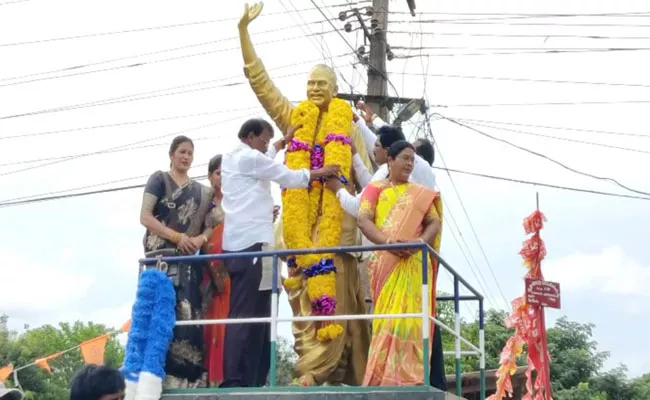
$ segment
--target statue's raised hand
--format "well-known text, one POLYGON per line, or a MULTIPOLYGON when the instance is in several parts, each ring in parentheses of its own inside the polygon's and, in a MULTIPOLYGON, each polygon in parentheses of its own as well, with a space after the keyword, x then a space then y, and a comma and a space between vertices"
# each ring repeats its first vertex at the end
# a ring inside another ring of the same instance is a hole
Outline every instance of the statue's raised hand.
POLYGON ((259 2, 249 6, 247 2, 245 5, 245 10, 240 20, 239 25, 240 28, 247 28, 250 23, 254 20, 260 15, 263 8, 263 2, 259 2))

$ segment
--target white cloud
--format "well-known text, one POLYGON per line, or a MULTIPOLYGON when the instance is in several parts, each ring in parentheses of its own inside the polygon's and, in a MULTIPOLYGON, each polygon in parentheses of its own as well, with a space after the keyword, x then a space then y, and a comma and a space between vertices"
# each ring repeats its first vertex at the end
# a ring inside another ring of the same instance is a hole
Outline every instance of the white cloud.
MULTIPOLYGON (((620 246, 616 245, 603 249, 599 254, 590 254, 576 253, 561 259, 547 261, 543 267, 547 279, 560 282, 562 291, 569 291, 573 292, 585 290, 593 290, 607 294, 627 296, 650 296, 650 291, 646 288, 650 287, 650 265, 641 265, 634 260, 628 257, 620 246)), ((633 308, 629 308, 629 312, 635 313, 633 308)))

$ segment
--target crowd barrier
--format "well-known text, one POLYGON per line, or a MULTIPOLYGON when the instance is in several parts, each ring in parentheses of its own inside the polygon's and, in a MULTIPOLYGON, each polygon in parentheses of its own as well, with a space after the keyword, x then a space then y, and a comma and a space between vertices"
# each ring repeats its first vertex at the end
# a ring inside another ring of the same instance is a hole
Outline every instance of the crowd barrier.
POLYGON ((445 355, 455 355, 456 395, 461 397, 462 391, 461 366, 461 356, 479 355, 480 361, 480 399, 485 400, 484 297, 455 271, 431 246, 421 243, 396 243, 382 245, 360 246, 344 246, 314 249, 280 250, 204 255, 193 255, 139 259, 141 269, 147 265, 177 262, 190 263, 198 263, 217 259, 267 257, 273 257, 273 281, 270 317, 177 321, 177 325, 239 324, 244 323, 271 323, 271 362, 269 374, 269 387, 277 387, 277 322, 312 321, 357 320, 416 318, 422 318, 422 325, 424 360, 424 383, 429 384, 429 361, 430 322, 455 336, 455 348, 453 352, 446 350, 445 355), (422 309, 421 313, 401 314, 339 315, 329 316, 278 317, 278 266, 279 258, 298 254, 351 253, 380 250, 396 250, 398 249, 419 249, 423 252, 422 263, 422 309), (427 261, 429 253, 433 255, 442 267, 453 276, 453 296, 445 296, 437 297, 437 301, 453 301, 455 313, 454 327, 450 328, 436 318, 429 315, 428 294, 430 290, 427 271, 427 261), (461 336, 461 330, 460 301, 478 301, 479 311, 479 342, 477 346, 461 336), (460 296, 460 284, 473 294, 468 296, 460 296), (461 351, 461 342, 473 350, 461 351))

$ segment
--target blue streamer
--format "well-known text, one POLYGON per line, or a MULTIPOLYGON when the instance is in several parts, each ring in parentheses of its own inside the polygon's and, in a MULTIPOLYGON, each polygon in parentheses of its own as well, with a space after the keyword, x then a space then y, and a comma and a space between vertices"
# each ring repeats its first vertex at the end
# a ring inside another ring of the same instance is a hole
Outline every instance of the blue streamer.
POLYGON ((173 338, 173 330, 176 319, 175 309, 176 303, 176 294, 171 280, 163 272, 155 271, 157 281, 155 301, 155 306, 153 310, 144 356, 142 371, 148 372, 162 379, 165 377, 165 369, 166 356, 171 342, 173 338))
POLYGON ((155 303, 157 281, 156 270, 149 269, 142 272, 138 283, 138 287, 136 295, 136 300, 132 309, 132 319, 130 331, 129 331, 124 364, 122 371, 126 379, 136 382, 138 381, 138 376, 142 369, 143 361, 143 357, 149 334, 150 323, 155 303))

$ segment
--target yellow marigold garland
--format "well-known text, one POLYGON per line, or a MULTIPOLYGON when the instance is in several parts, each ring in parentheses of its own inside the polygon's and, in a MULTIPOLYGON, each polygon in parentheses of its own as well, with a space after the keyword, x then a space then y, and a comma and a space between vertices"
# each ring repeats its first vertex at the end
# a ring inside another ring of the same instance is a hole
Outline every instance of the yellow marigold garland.
MULTIPOLYGON (((352 157, 349 134, 353 115, 351 108, 344 100, 332 99, 326 113, 320 114, 319 108, 309 101, 301 102, 292 113, 292 126, 303 126, 296 131, 286 154, 286 165, 292 169, 309 168, 316 169, 326 165, 340 165, 342 180, 350 176, 352 157), (320 115, 320 128, 316 131, 320 115)), ((285 243, 288 249, 334 247, 340 243, 341 225, 344 213, 334 193, 328 190, 323 190, 322 182, 312 182, 310 189, 286 189, 283 193, 283 234, 285 243), (318 218, 318 241, 315 246, 311 239, 311 234, 318 218)), ((333 262, 333 253, 323 255, 299 255, 289 261, 289 266, 293 268, 298 267, 306 278, 306 289, 312 304, 312 315, 331 315, 335 314, 336 296, 336 269, 333 262)), ((343 333, 342 325, 334 323, 322 323, 316 334, 319 341, 326 341, 337 337, 343 333)), ((289 291, 302 288, 302 278, 294 275, 285 280, 285 286, 289 291)))

